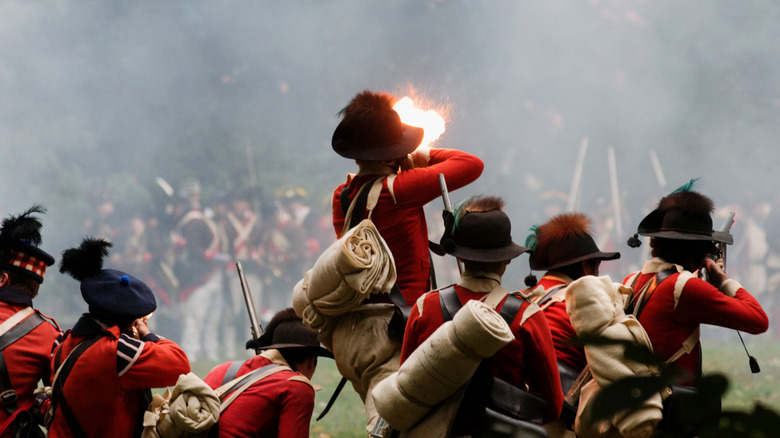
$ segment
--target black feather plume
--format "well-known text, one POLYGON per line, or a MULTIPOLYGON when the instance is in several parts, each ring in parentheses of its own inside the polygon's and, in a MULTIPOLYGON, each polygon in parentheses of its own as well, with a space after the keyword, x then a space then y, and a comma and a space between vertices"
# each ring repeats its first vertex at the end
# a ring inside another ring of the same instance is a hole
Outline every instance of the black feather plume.
POLYGON ((34 214, 44 214, 47 210, 42 206, 36 204, 22 214, 15 216, 10 216, 2 221, 2 229, 0 229, 0 241, 23 241, 30 245, 39 246, 42 240, 40 230, 42 225, 40 221, 34 214))
POLYGON ((82 281, 86 278, 97 275, 102 269, 103 265, 103 260, 109 253, 108 249, 113 245, 104 239, 86 238, 82 242, 78 248, 72 248, 64 251, 60 265, 60 272, 69 274, 78 281, 82 281))

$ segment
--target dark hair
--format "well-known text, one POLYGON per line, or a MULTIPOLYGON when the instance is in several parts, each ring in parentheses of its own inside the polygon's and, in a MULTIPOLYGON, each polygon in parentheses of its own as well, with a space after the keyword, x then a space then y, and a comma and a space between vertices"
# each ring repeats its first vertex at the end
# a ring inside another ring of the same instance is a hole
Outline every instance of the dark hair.
POLYGON ((714 242, 707 240, 683 240, 654 237, 650 240, 651 254, 654 257, 658 257, 670 263, 678 264, 689 270, 695 270, 700 266, 706 257, 716 254, 717 248, 714 242))
POLYGON ((498 262, 487 262, 468 260, 463 259, 464 268, 469 271, 476 272, 497 272, 501 267, 504 263, 504 261, 498 262))
POLYGON ((24 275, 11 270, 0 269, 0 274, 7 273, 9 277, 9 284, 25 292, 31 299, 36 297, 38 295, 40 284, 37 280, 27 275, 24 275))
POLYGON ((565 274, 573 280, 577 279, 584 276, 585 274, 583 267, 583 263, 584 263, 590 266, 594 269, 601 264, 601 259, 595 258, 591 259, 584 260, 580 262, 576 262, 568 265, 553 269, 555 271, 565 274))
POLYGON ((312 357, 317 357, 317 351, 314 349, 306 347, 296 347, 294 348, 281 348, 278 350, 288 364, 294 371, 298 371, 298 364, 302 363, 312 357))

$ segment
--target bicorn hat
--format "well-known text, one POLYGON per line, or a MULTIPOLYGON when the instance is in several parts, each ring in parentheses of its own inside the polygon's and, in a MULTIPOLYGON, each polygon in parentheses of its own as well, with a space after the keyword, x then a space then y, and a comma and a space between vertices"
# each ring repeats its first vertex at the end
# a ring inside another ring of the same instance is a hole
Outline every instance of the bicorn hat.
POLYGON ((421 144, 424 133, 424 129, 402 123, 400 116, 393 108, 395 97, 386 93, 377 93, 366 90, 356 95, 352 100, 341 112, 343 118, 335 130, 332 139, 332 149, 345 158, 361 160, 390 160, 404 157, 412 152, 421 144))
POLYGON ((89 306, 89 311, 99 318, 108 318, 112 322, 125 322, 134 320, 150 314, 156 309, 156 300, 152 291, 144 282, 133 276, 114 269, 103 269, 103 260, 112 244, 106 240, 100 239, 86 238, 78 248, 72 248, 64 251, 60 265, 60 271, 70 275, 81 283, 80 288, 83 299, 89 306))
MULTIPOLYGON (((695 179, 692 179, 686 184, 661 199, 656 209, 646 216, 638 225, 637 234, 646 236, 682 240, 701 240, 719 242, 727 244, 733 244, 733 236, 726 231, 714 231, 711 215, 714 209, 714 202, 706 196, 692 190, 695 179)), ((630 246, 633 239, 629 239, 630 246)))
POLYGON ((291 308, 287 308, 275 314, 265 329, 264 333, 255 341, 249 341, 246 348, 261 350, 276 349, 280 350, 289 349, 309 349, 313 354, 323 357, 333 358, 333 354, 329 351, 321 346, 318 337, 318 332, 307 327, 303 323, 301 318, 296 315, 295 311, 291 308))
POLYGON ((446 253, 465 260, 484 262, 497 262, 513 259, 529 249, 513 243, 511 236, 511 222, 507 215, 502 211, 503 202, 500 198, 476 196, 468 199, 459 205, 453 213, 445 211, 444 215, 445 231, 440 243, 446 253))
POLYGON ((55 262, 54 257, 37 247, 41 244, 41 222, 34 214, 45 214, 45 208, 39 205, 35 205, 18 216, 11 216, 3 220, 0 232, 0 268, 35 279, 39 283, 43 282, 46 269, 55 262))
POLYGON ((555 216, 542 225, 531 228, 532 232, 526 240, 525 244, 532 250, 529 261, 532 270, 546 271, 591 259, 608 260, 614 260, 620 257, 620 252, 602 252, 597 246, 590 234, 591 222, 585 214, 579 213, 564 213, 555 216))

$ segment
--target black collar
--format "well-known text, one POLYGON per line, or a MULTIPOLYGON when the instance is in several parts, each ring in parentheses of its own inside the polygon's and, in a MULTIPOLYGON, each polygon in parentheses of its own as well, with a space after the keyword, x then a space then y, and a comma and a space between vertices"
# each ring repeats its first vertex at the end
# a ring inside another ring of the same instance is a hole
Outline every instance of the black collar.
POLYGON ((71 331, 73 335, 82 337, 87 336, 95 335, 99 333, 104 330, 100 323, 96 320, 88 313, 84 313, 79 319, 74 326, 71 331))
POLYGON ((22 304, 32 308, 32 299, 26 292, 19 288, 14 286, 7 286, 0 289, 0 301, 16 304, 22 304))

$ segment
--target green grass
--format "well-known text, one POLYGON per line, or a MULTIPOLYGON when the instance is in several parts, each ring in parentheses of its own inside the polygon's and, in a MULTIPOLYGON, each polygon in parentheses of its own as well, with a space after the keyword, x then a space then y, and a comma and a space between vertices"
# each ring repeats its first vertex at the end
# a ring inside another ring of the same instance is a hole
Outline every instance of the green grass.
POLYGON ((749 353, 758 360, 761 368, 760 373, 752 374, 749 367, 748 357, 735 331, 718 329, 712 336, 703 338, 703 352, 704 356, 703 373, 722 373, 729 379, 730 385, 723 399, 723 408, 731 410, 751 410, 757 402, 780 413, 780 354, 780 343, 774 342, 769 335, 763 335, 758 337, 742 334, 746 342, 749 353))
MULTIPOLYGON (((775 343, 767 336, 753 337, 743 334, 750 354, 757 359, 761 367, 761 372, 753 375, 749 369, 747 356, 735 331, 719 330, 712 332, 706 332, 703 339, 704 351, 703 369, 705 374, 718 373, 724 374, 729 380, 730 386, 723 399, 723 410, 751 411, 756 403, 780 412, 780 360, 780 343, 775 343)), ((336 437, 342 438, 365 437, 365 416, 362 403, 359 397, 348 383, 326 417, 319 421, 314 419, 322 412, 341 378, 332 360, 321 358, 316 372, 312 380, 323 387, 315 396, 315 407, 310 436, 314 438, 323 438, 336 437)), ((216 363, 210 362, 198 362, 193 365, 193 372, 203 378, 216 363)))

